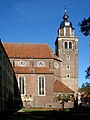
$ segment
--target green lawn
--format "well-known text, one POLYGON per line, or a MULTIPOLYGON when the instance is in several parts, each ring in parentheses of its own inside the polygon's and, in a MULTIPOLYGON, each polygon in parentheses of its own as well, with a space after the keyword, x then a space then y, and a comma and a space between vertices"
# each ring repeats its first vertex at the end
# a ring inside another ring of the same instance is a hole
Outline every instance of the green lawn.
POLYGON ((88 117, 90 120, 90 114, 89 116, 90 112, 90 108, 89 110, 80 110, 82 109, 78 110, 73 110, 73 109, 61 111, 62 110, 58 111, 60 110, 56 111, 58 110, 35 110, 37 109, 33 110, 24 109, 24 112, 15 112, 14 114, 10 115, 9 116, 8 120, 74 120, 78 119, 87 120, 88 117))

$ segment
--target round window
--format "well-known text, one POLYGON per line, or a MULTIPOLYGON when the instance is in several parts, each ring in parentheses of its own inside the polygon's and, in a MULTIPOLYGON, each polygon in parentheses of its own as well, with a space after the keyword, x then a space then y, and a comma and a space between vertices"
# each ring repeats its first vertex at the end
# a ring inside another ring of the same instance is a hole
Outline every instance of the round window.
POLYGON ((37 64, 38 67, 42 67, 45 66, 45 62, 41 61, 38 61, 37 64))
POLYGON ((54 67, 57 68, 59 67, 59 64, 56 62, 54 62, 54 67))
POLYGON ((23 67, 26 65, 26 62, 22 61, 19 61, 18 64, 18 66, 23 67))

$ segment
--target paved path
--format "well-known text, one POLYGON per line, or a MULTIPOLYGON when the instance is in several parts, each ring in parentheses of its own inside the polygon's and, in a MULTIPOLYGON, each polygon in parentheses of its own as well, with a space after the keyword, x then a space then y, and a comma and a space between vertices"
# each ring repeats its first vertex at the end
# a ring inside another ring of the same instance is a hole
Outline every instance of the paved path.
POLYGON ((25 110, 21 109, 16 112, 25 112, 23 111, 25 110))

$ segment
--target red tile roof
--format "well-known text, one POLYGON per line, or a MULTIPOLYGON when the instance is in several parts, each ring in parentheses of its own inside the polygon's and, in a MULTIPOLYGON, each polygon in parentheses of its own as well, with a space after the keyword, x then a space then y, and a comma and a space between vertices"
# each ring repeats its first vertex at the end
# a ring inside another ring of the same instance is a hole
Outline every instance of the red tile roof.
POLYGON ((58 57, 55 56, 48 44, 37 44, 23 43, 3 43, 3 45, 10 59, 11 58, 54 58, 59 60, 58 57))
POLYGON ((18 74, 22 73, 26 74, 31 73, 31 74, 35 73, 35 74, 39 73, 43 74, 41 73, 48 74, 53 74, 53 70, 52 72, 48 67, 35 67, 34 69, 30 69, 30 67, 15 67, 14 70, 17 75, 18 72, 18 74))
POLYGON ((69 88, 60 81, 58 80, 56 80, 54 84, 54 88, 53 91, 56 92, 63 93, 61 92, 69 93, 73 93, 74 91, 69 88))

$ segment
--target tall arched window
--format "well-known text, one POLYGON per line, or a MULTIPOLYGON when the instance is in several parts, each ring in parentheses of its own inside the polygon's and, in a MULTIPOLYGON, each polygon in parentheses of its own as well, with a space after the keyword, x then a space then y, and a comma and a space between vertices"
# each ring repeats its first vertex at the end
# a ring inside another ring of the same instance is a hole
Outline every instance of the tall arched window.
POLYGON ((39 76, 38 79, 38 94, 40 95, 44 95, 45 93, 45 77, 43 76, 39 76))
POLYGON ((65 49, 68 49, 68 44, 69 43, 65 42, 65 49))
POLYGON ((69 42, 69 49, 72 49, 72 42, 69 42))
POLYGON ((19 88, 21 94, 24 94, 24 76, 20 76, 18 80, 18 84, 19 88))

